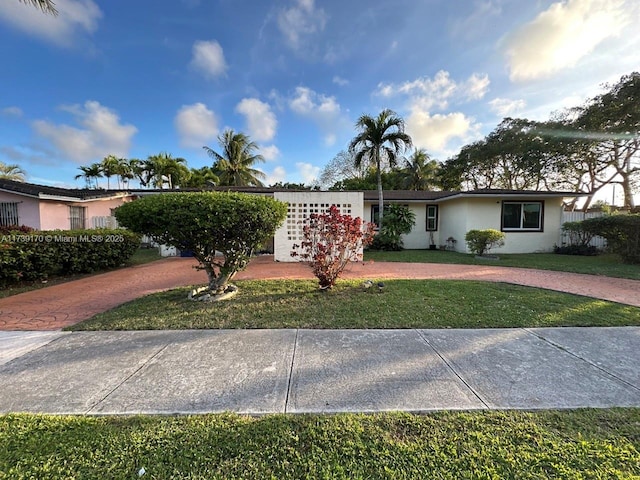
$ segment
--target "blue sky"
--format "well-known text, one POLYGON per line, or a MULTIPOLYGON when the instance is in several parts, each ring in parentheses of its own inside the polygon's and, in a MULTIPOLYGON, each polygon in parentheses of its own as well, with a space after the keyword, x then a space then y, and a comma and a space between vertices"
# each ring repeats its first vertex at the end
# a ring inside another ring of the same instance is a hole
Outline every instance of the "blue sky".
POLYGON ((201 146, 217 147, 217 135, 227 128, 243 131, 257 141, 267 161, 259 166, 268 176, 267 182, 309 182, 354 137, 354 123, 362 113, 375 115, 384 108, 392 108, 404 117, 415 144, 426 149, 436 159, 445 160, 465 144, 483 137, 506 116, 545 120, 555 110, 579 105, 602 90, 601 85, 640 68, 640 3, 635 0, 396 0, 392 2, 375 0, 170 0, 55 0, 60 15, 54 18, 16 0, 1 0, 0 5, 0 56, 4 59, 0 79, 0 161, 19 164, 26 171, 30 182, 83 187, 83 181, 73 181, 79 166, 95 162, 110 154, 138 159, 162 152, 186 158, 190 167, 211 165, 201 146))

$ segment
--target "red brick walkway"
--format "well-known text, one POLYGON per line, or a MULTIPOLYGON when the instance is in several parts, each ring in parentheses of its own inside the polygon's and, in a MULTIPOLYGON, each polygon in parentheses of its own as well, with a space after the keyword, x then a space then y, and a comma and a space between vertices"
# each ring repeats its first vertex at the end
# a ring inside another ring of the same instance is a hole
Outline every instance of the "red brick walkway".
MULTIPOLYGON (((5 298, 0 300, 0 330, 56 330, 79 322, 123 303, 148 294, 181 286, 206 283, 206 273, 193 269, 197 262, 188 258, 170 258, 148 264, 97 275, 5 298)), ((352 264, 344 274, 345 278, 387 279, 396 278, 425 279, 456 279, 504 282, 549 289, 598 298, 640 307, 640 281, 588 275, 538 270, 474 265, 429 264, 378 262, 352 264)), ((313 279, 310 268, 300 263, 277 263, 269 256, 255 258, 246 270, 237 275, 236 279, 313 279)))

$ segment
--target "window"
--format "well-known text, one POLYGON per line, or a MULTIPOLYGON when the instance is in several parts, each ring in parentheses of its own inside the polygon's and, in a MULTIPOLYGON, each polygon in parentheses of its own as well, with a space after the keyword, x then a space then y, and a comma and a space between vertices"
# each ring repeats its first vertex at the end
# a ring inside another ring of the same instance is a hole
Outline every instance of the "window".
POLYGON ((426 231, 437 231, 438 223, 438 205, 426 205, 426 231))
POLYGON ((378 227, 379 229, 379 205, 372 205, 371 208, 371 222, 375 224, 377 230, 378 227))
POLYGON ((6 226, 19 225, 18 210, 18 202, 0 202, 0 226, 6 226))
POLYGON ((70 218, 70 230, 82 229, 86 229, 85 222, 85 215, 86 207, 69 206, 70 218))
POLYGON ((502 211, 502 231, 543 231, 543 202, 503 202, 502 211))

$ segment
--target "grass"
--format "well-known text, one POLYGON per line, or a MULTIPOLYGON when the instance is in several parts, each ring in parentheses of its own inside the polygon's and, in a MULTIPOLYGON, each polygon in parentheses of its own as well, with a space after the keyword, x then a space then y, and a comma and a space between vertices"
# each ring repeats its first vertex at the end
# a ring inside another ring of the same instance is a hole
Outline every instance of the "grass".
POLYGON ((223 328, 473 328, 500 327, 575 326, 607 326, 640 325, 640 308, 579 296, 515 285, 470 281, 438 280, 385 280, 383 291, 379 292, 376 285, 366 291, 359 280, 341 280, 332 291, 320 292, 315 281, 307 280, 237 281, 240 292, 233 300, 209 304, 186 300, 188 289, 184 288, 150 295, 125 304, 68 328, 74 330, 216 329, 223 328))
POLYGON ((86 479, 137 478, 142 467, 146 472, 142 478, 235 479, 245 478, 276 479, 400 479, 427 478, 450 479, 538 479, 557 478, 580 479, 637 478, 640 474, 640 409, 613 409, 607 410, 546 411, 536 412, 493 411, 466 413, 442 412, 425 415, 393 413, 371 415, 349 414, 327 416, 313 415, 273 415, 255 418, 232 414, 170 417, 116 417, 50 416, 15 414, 0 416, 0 477, 13 479, 46 478, 86 479))
POLYGON ((594 256, 584 256, 562 255, 550 253, 516 254, 499 254, 500 260, 478 260, 472 255, 449 251, 413 250, 405 250, 398 252, 372 251, 365 251, 365 260, 397 262, 487 265, 495 265, 509 267, 531 268, 607 276, 640 280, 640 265, 631 265, 622 263, 619 256, 612 254, 605 254, 594 256))
MULTIPOLYGON (((71 275, 55 277, 50 278, 45 282, 40 281, 24 282, 13 285, 0 290, 0 298, 4 298, 26 292, 35 290, 46 287, 84 278, 104 272, 94 272, 94 273, 71 275)), ((140 248, 134 254, 122 267, 130 267, 145 264, 162 258, 159 254, 157 249, 152 249, 140 248)))

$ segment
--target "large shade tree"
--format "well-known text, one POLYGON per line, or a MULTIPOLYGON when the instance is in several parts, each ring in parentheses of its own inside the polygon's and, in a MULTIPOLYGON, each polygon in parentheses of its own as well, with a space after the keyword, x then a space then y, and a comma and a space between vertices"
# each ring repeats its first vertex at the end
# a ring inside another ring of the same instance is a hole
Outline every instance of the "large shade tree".
POLYGON ((384 109, 376 118, 368 115, 362 115, 355 124, 356 128, 359 132, 349 145, 349 150, 354 156, 354 164, 357 168, 364 163, 375 169, 377 177, 377 184, 379 208, 379 225, 383 226, 384 201, 383 196, 382 173, 386 166, 396 166, 398 157, 408 148, 412 146, 412 141, 409 135, 405 133, 405 123, 403 119, 390 109, 384 109))
POLYGON ((209 156, 214 159, 213 172, 218 178, 220 186, 255 186, 260 187, 264 186, 262 180, 266 178, 264 172, 252 167, 259 162, 264 162, 264 157, 256 152, 259 146, 245 134, 228 128, 217 138, 222 151, 218 152, 207 146, 203 147, 209 156))
POLYGON ((118 207, 114 212, 119 224, 135 232, 153 237, 159 243, 171 245, 181 250, 190 250, 199 263, 198 268, 204 270, 208 277, 208 286, 198 293, 210 299, 236 289, 228 284, 236 273, 246 267, 254 251, 263 245, 285 219, 287 211, 287 205, 270 197, 238 193, 220 192, 183 192, 151 195, 118 207))
POLYGON ((25 173, 19 165, 15 164, 5 164, 4 162, 0 162, 0 179, 11 180, 15 181, 24 182, 25 178, 25 173))

